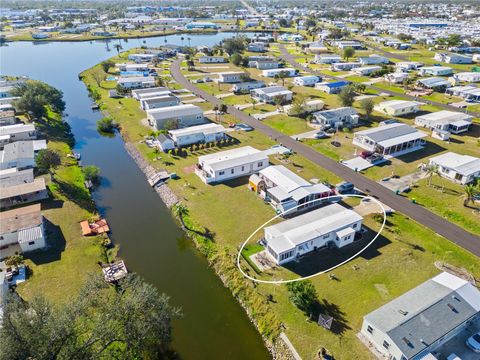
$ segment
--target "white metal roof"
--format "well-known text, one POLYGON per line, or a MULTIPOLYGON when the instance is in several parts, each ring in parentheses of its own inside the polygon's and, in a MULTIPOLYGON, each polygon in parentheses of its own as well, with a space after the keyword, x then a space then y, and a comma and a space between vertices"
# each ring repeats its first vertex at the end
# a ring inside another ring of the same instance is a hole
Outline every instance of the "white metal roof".
POLYGON ((429 121, 437 123, 447 124, 462 120, 467 121, 471 123, 473 116, 460 112, 451 111, 445 110, 434 112, 417 117, 416 119, 425 121, 429 121))
POLYGON ((268 161, 268 157, 265 153, 250 146, 241 147, 233 149, 219 152, 212 154, 200 156, 198 159, 201 164, 205 167, 210 167, 213 171, 219 170, 226 169, 257 161, 268 161))
POLYGON ((178 138, 178 137, 191 135, 194 134, 201 133, 205 134, 225 132, 226 129, 222 126, 218 124, 214 123, 208 123, 206 124, 198 125, 179 129, 171 130, 169 132, 170 136, 178 138))
POLYGON ((383 108, 400 109, 420 105, 422 105, 422 103, 416 101, 398 100, 391 100, 389 101, 379 102, 378 106, 383 108))
POLYGON ((338 204, 332 204, 310 212, 300 215, 296 217, 265 228, 265 232, 270 234, 276 240, 272 242, 272 239, 267 242, 278 254, 277 249, 281 252, 286 251, 279 249, 292 248, 303 243, 314 239, 325 234, 345 228, 352 224, 362 220, 362 217, 354 211, 346 208, 338 204))
POLYGON ((184 104, 182 105, 172 106, 147 110, 147 114, 151 116, 157 120, 166 119, 176 117, 194 115, 199 114, 204 112, 200 107, 190 104, 184 104))
POLYGON ((475 157, 467 155, 463 155, 452 152, 448 152, 432 158, 431 157, 430 161, 442 167, 449 168, 465 176, 473 174, 480 171, 480 158, 475 157))

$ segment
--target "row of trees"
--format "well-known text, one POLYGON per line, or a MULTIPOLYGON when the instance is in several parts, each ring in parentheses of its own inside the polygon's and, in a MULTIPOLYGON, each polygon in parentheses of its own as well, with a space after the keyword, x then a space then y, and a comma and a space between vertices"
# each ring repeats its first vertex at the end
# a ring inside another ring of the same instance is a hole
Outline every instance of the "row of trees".
POLYGON ((63 93, 59 90, 43 82, 34 80, 27 80, 16 85, 12 92, 12 96, 19 97, 19 99, 15 100, 14 104, 17 110, 24 112, 31 118, 41 118, 47 114, 47 107, 49 107, 55 112, 62 113, 65 109, 65 103, 63 100, 63 93))

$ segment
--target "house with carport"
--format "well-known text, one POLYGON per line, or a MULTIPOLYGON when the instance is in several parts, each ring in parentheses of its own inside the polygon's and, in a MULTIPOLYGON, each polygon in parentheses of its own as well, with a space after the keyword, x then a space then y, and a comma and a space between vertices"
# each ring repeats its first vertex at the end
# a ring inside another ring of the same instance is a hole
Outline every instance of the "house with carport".
POLYGON ((427 137, 427 134, 412 127, 406 124, 400 123, 394 123, 356 132, 354 133, 353 144, 368 151, 391 156, 399 156, 406 153, 422 149, 425 144, 424 138, 427 137))
POLYGON ((447 110, 442 110, 440 111, 434 112, 419 116, 415 117, 415 124, 422 127, 431 129, 447 131, 454 134, 458 134, 463 133, 468 131, 472 123, 473 116, 460 112, 451 111, 447 110))
POLYGON ((287 212, 286 216, 292 215, 318 207, 325 202, 327 197, 336 194, 333 190, 327 186, 321 183, 313 184, 309 182, 282 165, 272 165, 250 176, 249 181, 249 188, 259 194, 265 201, 269 202, 278 213, 282 213, 287 212))

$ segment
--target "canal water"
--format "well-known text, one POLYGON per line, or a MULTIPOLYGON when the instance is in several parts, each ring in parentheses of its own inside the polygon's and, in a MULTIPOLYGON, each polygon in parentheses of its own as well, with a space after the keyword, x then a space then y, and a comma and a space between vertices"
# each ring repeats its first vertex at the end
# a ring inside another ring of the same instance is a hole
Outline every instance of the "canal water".
POLYGON ((63 91, 66 104, 66 115, 76 139, 75 151, 81 152, 83 164, 93 164, 101 167, 102 185, 94 195, 98 207, 111 224, 113 241, 120 246, 120 254, 131 271, 136 272, 170 296, 172 304, 182 308, 184 317, 174 322, 173 346, 182 359, 268 359, 269 355, 256 331, 241 308, 193 246, 173 220, 169 212, 125 150, 120 136, 109 138, 100 136, 96 130, 96 121, 101 117, 100 113, 91 111, 91 103, 84 85, 77 77, 80 72, 116 54, 114 45, 120 42, 124 50, 144 45, 159 46, 165 43, 196 46, 201 45, 209 46, 233 34, 219 33, 214 35, 196 35, 174 36, 138 39, 84 42, 45 42, 40 43, 24 42, 9 43, 0 48, 0 73, 4 75, 26 76, 46 82, 63 91))

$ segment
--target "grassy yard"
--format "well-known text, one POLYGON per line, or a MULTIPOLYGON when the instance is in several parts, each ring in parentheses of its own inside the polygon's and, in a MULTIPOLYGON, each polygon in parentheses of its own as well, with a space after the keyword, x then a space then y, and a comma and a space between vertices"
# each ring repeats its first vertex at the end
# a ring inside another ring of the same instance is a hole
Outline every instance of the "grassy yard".
POLYGON ((30 278, 18 287, 18 293, 27 300, 35 296, 41 295, 55 303, 65 303, 70 297, 75 295, 82 285, 89 274, 100 271, 98 261, 105 261, 103 248, 100 244, 100 239, 96 237, 81 237, 79 222, 95 216, 95 208, 88 191, 84 186, 84 176, 74 160, 66 157, 66 153, 71 153, 70 144, 72 139, 65 133, 66 128, 57 115, 50 113, 48 118, 36 124, 38 130, 49 139, 48 147, 57 151, 62 155, 62 165, 56 169, 53 182, 47 176, 47 184, 51 194, 50 199, 42 203, 42 213, 44 217, 48 248, 44 251, 39 251, 25 254, 26 263, 32 272, 30 278))
MULTIPOLYGON (((317 276, 312 281, 318 293, 322 310, 334 316, 336 323, 333 333, 322 328, 314 322, 306 321, 306 315, 292 305, 285 286, 259 285, 253 288, 249 282, 246 287, 264 301, 285 326, 285 331, 303 358, 308 359, 314 358, 321 347, 325 347, 339 359, 349 359, 354 352, 357 359, 371 359, 370 353, 357 339, 355 335, 360 329, 362 316, 416 286, 440 271, 434 266, 435 261, 443 261, 453 265, 465 268, 476 276, 480 276, 480 264, 477 258, 402 215, 396 214, 388 219, 387 229, 370 249, 350 263, 338 268, 334 272, 339 281, 329 280, 328 276, 317 276), (268 301, 269 295, 273 296, 273 302, 268 301)), ((169 185, 189 210, 189 219, 214 235, 214 247, 235 254, 240 244, 260 225, 275 215, 275 211, 247 187, 248 179, 243 178, 216 185, 205 185, 193 171, 198 156, 237 146, 249 145, 259 149, 266 149, 274 145, 273 141, 257 131, 229 133, 237 140, 235 145, 219 148, 200 149, 182 156, 154 152, 141 142, 142 136, 149 130, 139 123, 144 115, 135 111, 133 103, 121 103, 102 98, 104 109, 120 119, 123 134, 133 142, 153 165, 178 174, 179 179, 170 181, 169 185)), ((274 156, 269 159, 274 164, 282 164, 307 180, 316 179, 334 184, 342 181, 338 177, 296 154, 289 157, 274 156)), ((354 149, 351 143, 352 134, 343 132, 336 135, 342 146, 338 148, 332 147, 329 140, 306 140, 307 144, 333 158, 351 158, 354 149)), ((338 97, 316 92, 312 89, 294 89, 294 91, 302 91, 308 96, 327 100, 329 105, 334 106, 338 97)), ((236 121, 230 114, 220 117, 220 122, 225 124, 236 121)), ((240 277, 233 267, 233 258, 227 276, 240 277)), ((271 127, 287 122, 273 118, 271 127)), ((288 119, 288 128, 283 128, 286 133, 292 131, 293 123, 288 119)), ((367 226, 374 228, 373 220, 367 219, 367 226)), ((233 293, 241 294, 243 290, 236 288, 233 293)), ((250 250, 257 251, 258 247, 253 246, 250 250)), ((251 310, 256 311, 256 305, 251 310)))
POLYGON ((266 118, 263 122, 273 128, 287 135, 293 135, 298 134, 309 131, 313 129, 308 125, 307 120, 296 117, 288 116, 283 114, 279 114, 266 118))

